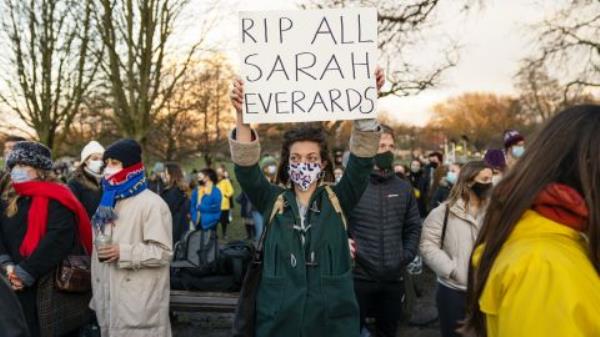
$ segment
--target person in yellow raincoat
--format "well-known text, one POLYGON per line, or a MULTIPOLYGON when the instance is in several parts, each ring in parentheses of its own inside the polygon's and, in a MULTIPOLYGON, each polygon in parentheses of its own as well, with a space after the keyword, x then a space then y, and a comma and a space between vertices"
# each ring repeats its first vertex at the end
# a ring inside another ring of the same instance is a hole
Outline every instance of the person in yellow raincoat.
POLYGON ((587 337, 600 336, 600 135, 600 105, 587 105, 570 108, 558 114, 539 132, 523 157, 494 190, 485 220, 473 254, 469 285, 468 317, 461 331, 468 336, 486 337, 587 337))
POLYGON ((216 171, 219 180, 216 186, 220 191, 222 195, 221 214, 220 221, 223 239, 228 240, 227 232, 227 228, 231 221, 232 198, 234 195, 235 191, 231 182, 229 175, 224 166, 219 166, 216 171))

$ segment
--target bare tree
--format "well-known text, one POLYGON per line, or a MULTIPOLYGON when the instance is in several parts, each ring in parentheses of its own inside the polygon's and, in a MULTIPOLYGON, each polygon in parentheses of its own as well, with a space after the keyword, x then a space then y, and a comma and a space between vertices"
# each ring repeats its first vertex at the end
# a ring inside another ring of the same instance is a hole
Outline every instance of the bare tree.
MULTIPOLYGON (((93 54, 94 38, 92 27, 92 0, 77 1, 73 0, 2 0, 2 41, 6 47, 2 61, 3 70, 0 75, 8 90, 0 92, 0 102, 35 131, 39 140, 52 148, 61 143, 68 134, 71 125, 80 108, 83 100, 93 84, 98 67, 93 54)), ((99 55, 102 51, 96 51, 94 55, 99 55)))
MULTIPOLYGON (((196 84, 195 81, 201 80, 192 75, 197 65, 193 64, 190 68, 179 82, 174 91, 171 98, 166 104, 162 110, 158 112, 156 127, 152 132, 152 138, 150 142, 151 153, 156 157, 166 161, 178 161, 186 158, 198 151, 197 138, 202 136, 197 132, 198 128, 196 124, 200 123, 200 118, 192 109, 194 103, 194 99, 190 93, 192 89, 196 84)), ((175 68, 170 71, 177 71, 175 68)))
POLYGON ((198 81, 192 93, 195 98, 193 108, 201 117, 200 129, 199 132, 202 136, 199 140, 199 149, 202 154, 207 166, 211 166, 216 154, 220 153, 223 154, 227 151, 227 147, 222 147, 226 140, 226 132, 234 125, 233 110, 229 102, 229 95, 230 85, 233 80, 234 76, 230 67, 222 55, 218 55, 205 62, 205 66, 199 76, 202 80, 198 81))
POLYGON ((535 40, 539 42, 539 53, 532 59, 537 63, 557 70, 563 89, 564 100, 569 101, 571 97, 580 95, 582 91, 591 88, 600 88, 600 0, 573 0, 553 16, 545 20, 536 27, 538 33, 535 40))
POLYGON ((182 54, 178 53, 173 41, 176 24, 188 6, 189 0, 97 0, 100 5, 98 26, 107 54, 102 66, 110 85, 113 113, 111 117, 123 135, 134 138, 146 147, 150 132, 155 125, 159 112, 165 109, 179 81, 188 69, 204 41, 208 31, 217 18, 206 13, 207 20, 202 32, 198 32, 198 39, 182 54), (175 72, 165 70, 167 66, 171 69, 176 68, 175 72))
POLYGON ((451 139, 468 139, 475 148, 480 151, 491 145, 495 145, 501 139, 503 130, 511 128, 524 129, 521 107, 515 98, 508 96, 500 96, 489 93, 467 93, 451 98, 434 106, 434 118, 426 127, 431 130, 436 130, 451 139))
MULTIPOLYGON (((378 11, 378 47, 381 53, 381 57, 386 67, 387 80, 390 85, 380 93, 381 98, 388 95, 405 96, 417 94, 426 89, 437 85, 445 71, 456 65, 457 61, 457 46, 453 43, 448 43, 440 58, 428 67, 418 64, 416 58, 408 53, 422 42, 422 34, 429 26, 435 11, 439 6, 441 0, 410 0, 404 1, 388 0, 308 0, 301 7, 308 8, 318 8, 345 7, 355 5, 365 7, 376 7, 378 11)), ((465 8, 469 7, 473 1, 465 0, 465 8)))
POLYGON ((533 123, 539 123, 545 121, 556 113, 566 103, 562 94, 562 88, 558 80, 550 76, 544 66, 533 60, 524 60, 521 67, 516 75, 516 86, 519 91, 519 102, 527 118, 533 123))
POLYGON ((226 133, 234 124, 233 109, 229 103, 229 90, 233 75, 231 67, 224 56, 219 53, 198 62, 194 61, 183 76, 174 90, 171 98, 164 107, 157 114, 157 127, 152 131, 150 143, 151 153, 162 160, 181 160, 186 159, 195 154, 201 154, 206 164, 210 167, 217 155, 225 156, 228 148, 223 146, 226 139, 226 133))

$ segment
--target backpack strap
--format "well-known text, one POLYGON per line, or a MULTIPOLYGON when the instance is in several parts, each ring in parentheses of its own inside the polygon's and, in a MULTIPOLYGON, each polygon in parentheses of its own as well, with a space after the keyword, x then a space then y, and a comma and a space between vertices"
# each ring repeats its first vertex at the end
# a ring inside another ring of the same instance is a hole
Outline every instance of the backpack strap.
POLYGON ((284 212, 285 204, 284 192, 279 194, 274 203, 268 220, 265 224, 256 248, 254 260, 258 262, 262 261, 262 255, 263 251, 264 243, 268 229, 275 216, 284 212))
POLYGON ((335 211, 341 218, 343 223, 344 228, 347 232, 347 221, 343 211, 339 200, 337 196, 330 186, 328 185, 324 185, 325 189, 327 193, 329 199, 335 211))
POLYGON ((443 223, 441 238, 440 249, 443 249, 446 232, 450 210, 450 207, 448 203, 446 205, 444 218, 443 223))

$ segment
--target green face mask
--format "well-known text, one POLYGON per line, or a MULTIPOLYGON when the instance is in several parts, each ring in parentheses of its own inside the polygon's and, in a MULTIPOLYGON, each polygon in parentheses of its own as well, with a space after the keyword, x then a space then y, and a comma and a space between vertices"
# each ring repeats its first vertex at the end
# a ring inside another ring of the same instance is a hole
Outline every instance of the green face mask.
POLYGON ((374 158, 374 162, 377 167, 378 168, 382 170, 391 170, 394 159, 394 155, 392 152, 388 151, 386 152, 377 154, 374 158))

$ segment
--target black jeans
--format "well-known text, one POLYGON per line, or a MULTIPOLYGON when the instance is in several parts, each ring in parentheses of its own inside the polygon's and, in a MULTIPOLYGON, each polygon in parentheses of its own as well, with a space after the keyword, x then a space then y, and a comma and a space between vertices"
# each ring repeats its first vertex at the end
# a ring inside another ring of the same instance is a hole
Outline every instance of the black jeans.
POLYGON ((222 232, 222 234, 223 238, 227 236, 227 226, 228 226, 230 222, 229 221, 230 210, 222 210, 221 212, 220 221, 222 232))
POLYGON ((402 301, 404 296, 404 286, 403 282, 372 282, 359 280, 355 280, 355 291, 360 309, 361 331, 364 326, 366 317, 374 317, 376 321, 374 337, 395 337, 397 332, 398 324, 401 314, 402 301))
POLYGON ((459 328, 459 322, 465 319, 466 311, 466 292, 458 290, 455 290, 438 283, 438 289, 436 299, 439 314, 441 337, 460 337, 462 336, 455 331, 459 328))

